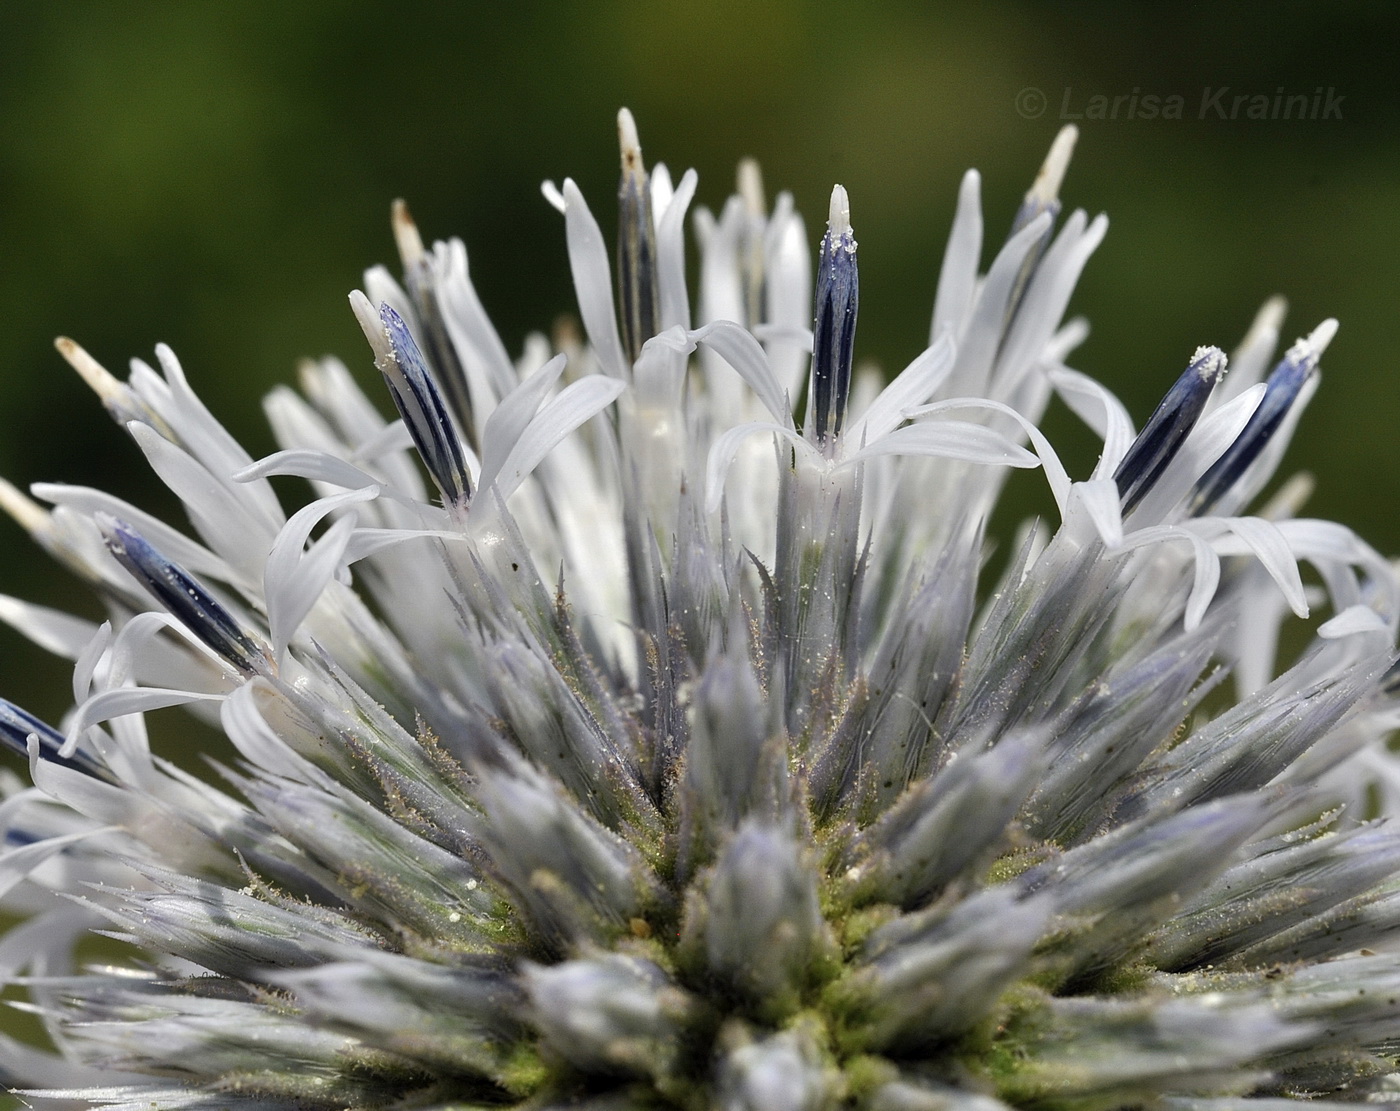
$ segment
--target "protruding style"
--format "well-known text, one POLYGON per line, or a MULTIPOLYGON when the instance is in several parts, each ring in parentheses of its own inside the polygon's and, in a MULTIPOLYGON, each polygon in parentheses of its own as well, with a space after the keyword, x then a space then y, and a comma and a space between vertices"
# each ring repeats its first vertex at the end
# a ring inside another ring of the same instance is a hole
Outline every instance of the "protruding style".
POLYGON ((657 286, 657 248, 649 179, 643 160, 635 121, 629 109, 621 108, 617 118, 621 163, 621 175, 618 194, 619 216, 617 247, 620 322, 623 344, 629 358, 635 362, 644 343, 659 331, 659 298, 657 286))
POLYGON ((1129 513, 1138 505, 1176 454, 1200 416, 1215 386, 1225 374, 1227 358, 1218 348, 1206 346, 1197 349, 1189 365, 1164 397, 1120 463, 1113 476, 1119 490, 1123 514, 1129 513))
POLYGON ((1223 454, 1198 481, 1189 500, 1188 511, 1193 515, 1205 515, 1242 478, 1249 466, 1258 458, 1282 424, 1297 398, 1316 370, 1319 360, 1337 330, 1337 321, 1328 318, 1308 336, 1295 343, 1269 376, 1264 396, 1243 429, 1223 454))
POLYGON ((831 197, 828 226, 820 246, 816 284, 814 320, 814 338, 809 425, 811 439, 829 455, 833 454, 835 442, 842 430, 850 389, 859 295, 856 243, 851 225, 848 194, 843 186, 835 185, 831 197))
POLYGON ((42 539, 48 535, 51 527, 50 514, 45 508, 7 480, 0 478, 0 510, 9 516, 35 539, 42 539))
POLYGON ((96 513, 94 518, 113 557, 193 635, 240 671, 248 675, 269 673, 272 669, 266 649, 189 573, 158 551, 127 522, 105 513, 96 513))
POLYGON ((80 345, 66 336, 59 336, 54 341, 54 347, 107 407, 123 402, 128 389, 80 345))
POLYGON ((463 512, 471 500, 472 486, 457 430, 419 348, 401 317, 386 303, 376 311, 362 292, 354 291, 350 297, 352 308, 375 356, 375 365, 381 372, 419 453, 449 508, 463 512))
MULTIPOLYGON (((1052 221, 1059 214, 1061 206, 1059 194, 1078 136, 1078 129, 1069 123, 1058 132, 1036 177, 1016 213, 1008 236, 1008 240, 1042 214, 1048 212, 1052 221)), ((1045 233, 1024 259, 1007 302, 1005 321, 1009 325, 1051 240, 1052 227, 1048 227, 1045 233)))
POLYGON ((154 427, 164 437, 174 442, 177 438, 163 418, 146 403, 125 383, 113 375, 79 344, 65 335, 54 339, 54 348, 96 394, 111 417, 121 425, 135 419, 154 427))
POLYGON ((1050 212, 1052 216, 1057 215, 1060 209, 1059 193, 1071 159, 1078 136, 1078 129, 1072 124, 1067 124, 1058 133, 1031 187, 1026 193, 1014 219, 1011 234, 1015 234, 1043 212, 1050 212))

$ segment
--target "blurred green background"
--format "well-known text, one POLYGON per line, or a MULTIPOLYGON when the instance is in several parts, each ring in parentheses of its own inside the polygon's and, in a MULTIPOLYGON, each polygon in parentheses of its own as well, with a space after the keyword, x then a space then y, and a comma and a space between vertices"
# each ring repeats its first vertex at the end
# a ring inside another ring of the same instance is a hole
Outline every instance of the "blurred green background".
MULTIPOLYGON (((246 1, 240 3, 6 3, 0 51, 0 300, 13 312, 4 347, 0 472, 20 485, 44 478, 101 485, 179 518, 172 501, 147 478, 137 452, 50 348, 55 334, 71 334, 115 372, 162 340, 173 345, 202 396, 257 456, 271 450, 258 399, 305 355, 339 353, 368 383, 375 375, 344 299, 368 263, 392 260, 387 204, 404 195, 427 236, 463 235, 479 290, 509 346, 573 308, 560 219, 539 196, 540 179, 573 175, 609 227, 616 170, 614 112, 624 103, 637 114, 647 159, 700 170, 699 201, 717 208, 730 190, 738 158, 760 157, 770 191, 793 189, 815 235, 833 181, 849 187, 861 253, 863 295, 858 353, 896 371, 924 346, 938 265, 961 172, 982 168, 990 237, 1006 226, 1067 106, 1082 114, 1091 96, 1182 95, 1184 119, 1085 119, 1066 204, 1110 212, 1113 224, 1072 305, 1095 329, 1074 362, 1118 391, 1140 422, 1198 343, 1233 346, 1266 295, 1289 296, 1291 336, 1334 314, 1343 324, 1291 461, 1319 477, 1313 511, 1352 524, 1384 551, 1400 552, 1394 436, 1400 392, 1393 371, 1400 272, 1400 93, 1393 60, 1400 8, 1384 3, 1199 5, 852 3, 776 0, 667 5, 630 0, 521 4, 246 1), (1227 85, 1234 94, 1341 96, 1339 120, 1199 119, 1203 94, 1227 85)), ((67 707, 68 668, 0 630, 0 693, 54 719, 67 707)), ((0 523, 0 591, 93 612, 7 520, 0 523)), ((1088 469, 1087 444, 1058 416, 1053 426, 1078 447, 1078 474, 1088 469)))

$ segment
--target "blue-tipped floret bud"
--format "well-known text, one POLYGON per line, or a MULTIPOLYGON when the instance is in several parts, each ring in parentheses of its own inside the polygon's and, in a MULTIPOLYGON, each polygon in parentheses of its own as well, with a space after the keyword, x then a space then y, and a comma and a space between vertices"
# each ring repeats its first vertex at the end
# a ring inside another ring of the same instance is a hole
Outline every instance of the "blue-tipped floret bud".
POLYGON ((241 672, 249 675, 267 672, 272 668, 265 648, 190 574, 158 551, 125 521, 99 512, 95 517, 109 551, 122 566, 193 635, 241 672))
POLYGON ((1119 488, 1123 514, 1129 513, 1138 505, 1174 457, 1201 415, 1214 387, 1224 375, 1227 361, 1223 352, 1214 347, 1197 348, 1189 365, 1164 397, 1118 466, 1113 477, 1119 488))
POLYGON ((418 317, 429 362, 460 432, 469 438, 473 433, 472 405, 465 371, 450 335, 438 297, 438 280, 432 262, 432 256, 426 251, 421 236, 405 202, 401 199, 394 201, 391 212, 394 235, 403 268, 404 284, 418 317))
POLYGON ((0 742, 22 757, 27 755, 29 737, 34 736, 38 740, 40 754, 45 761, 109 781, 113 780, 111 774, 93 755, 78 749, 70 756, 59 755, 65 743, 64 736, 45 722, 6 700, 0 698, 0 742))
POLYGON ((856 243, 851 226, 848 195, 844 187, 837 184, 832 191, 828 227, 820 246, 816 284, 814 320, 814 341, 809 425, 812 438, 828 455, 832 454, 835 440, 840 435, 849 398, 859 295, 856 243))
POLYGON ((408 327, 396 311, 386 303, 375 311, 366 297, 358 291, 351 295, 352 308, 375 355, 375 364, 385 378, 396 406, 422 459, 450 510, 464 511, 471 500, 472 488, 459 434, 424 358, 408 327))
POLYGON ((618 193, 619 215, 617 250, 621 335, 628 357, 635 362, 644 343, 659 331, 659 300, 656 277, 657 248, 649 178, 643 162, 635 121, 630 111, 623 107, 617 116, 621 161, 621 176, 618 193))
POLYGON ((1329 319, 1321 324, 1307 337, 1294 344, 1269 376, 1264 397, 1244 428, 1225 452, 1198 481, 1189 499, 1188 508, 1191 515, 1205 515, 1240 480, 1253 462, 1258 458, 1282 424, 1297 398, 1316 370, 1320 357, 1336 331, 1337 323, 1329 319))

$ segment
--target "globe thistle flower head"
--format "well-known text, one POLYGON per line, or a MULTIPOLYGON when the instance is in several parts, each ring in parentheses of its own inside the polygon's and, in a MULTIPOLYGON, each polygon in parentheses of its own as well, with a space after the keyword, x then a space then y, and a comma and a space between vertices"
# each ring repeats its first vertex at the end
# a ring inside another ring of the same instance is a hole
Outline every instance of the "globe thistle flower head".
POLYGON ((543 190, 562 215, 583 332, 531 337, 513 360, 481 307, 461 240, 426 245, 402 201, 391 212, 403 280, 376 266, 350 301, 398 416, 386 421, 340 362, 322 359, 265 401, 280 450, 254 461, 202 406, 168 348, 121 381, 70 340, 57 344, 187 510, 189 530, 86 486, 0 487, 0 504, 106 605, 104 624, 0 597, 0 617, 74 664, 74 707, 57 727, 0 700, 0 740, 27 758, 31 785, 7 781, 0 891, 17 923, 0 943, 0 966, 46 1029, 47 1047, 0 1037, 0 1068, 34 1105, 198 1109, 554 1107, 937 1111, 1278 1108, 1288 1101, 1386 1102, 1396 1087, 1400 837, 1394 832, 1397 584, 1390 565, 1342 525, 1298 516, 1305 493, 1295 481, 1256 509, 1317 381, 1336 323, 1320 324, 1269 371, 1283 304, 1268 302, 1233 356, 1201 346, 1139 432, 1110 390, 1065 363, 1088 329, 1064 311, 1107 221, 1059 209, 1075 131, 1063 131, 984 272, 979 177, 966 175, 936 288, 928 347, 887 383, 858 361, 859 279, 849 196, 837 185, 814 260, 790 195, 768 204, 756 163, 741 163, 736 194, 716 213, 697 210, 698 297, 687 288, 685 229, 698 178, 645 165, 635 121, 624 109, 615 250, 572 180, 543 190), (144 714, 177 706, 221 729, 239 755, 204 779, 150 751, 144 714), (1058 519, 1027 524, 994 577, 986 523, 1013 468, 1041 471, 1058 519), (1038 424, 1057 398, 1103 439, 1092 473, 1073 478, 1038 424), (1301 655, 1280 660, 1279 628, 1317 609, 1301 655), (304 479, 312 500, 288 514, 270 479, 304 479))

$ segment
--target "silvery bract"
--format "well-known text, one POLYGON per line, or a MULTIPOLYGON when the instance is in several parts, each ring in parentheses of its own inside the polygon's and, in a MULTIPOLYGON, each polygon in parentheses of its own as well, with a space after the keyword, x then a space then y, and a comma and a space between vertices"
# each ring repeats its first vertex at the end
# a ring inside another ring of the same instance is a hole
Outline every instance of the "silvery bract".
POLYGON ((1004 241, 985 251, 976 173, 964 178, 924 351, 887 384, 854 363, 859 290, 849 199, 837 186, 813 269, 805 226, 785 193, 770 208, 752 164, 719 214, 697 211, 699 296, 687 290, 685 232, 697 177, 647 169, 626 112, 615 253, 572 180, 544 192, 562 214, 583 331, 531 337, 513 360, 482 311, 460 240, 425 247, 402 204, 393 212, 404 277, 374 268, 351 303, 401 418, 387 423, 338 361, 314 363, 265 403, 282 451, 253 461, 200 404, 169 349, 120 382, 71 341, 58 344, 186 508, 186 532, 94 488, 46 484, 2 499, 40 545, 99 594, 111 618, 102 626, 5 598, 0 614, 44 648, 73 659, 75 708, 57 730, 6 702, 0 730, 28 758, 33 787, 9 784, 0 879, 17 922, 0 945, 0 965, 48 1030, 49 1047, 0 1042, 4 1073, 29 1099, 136 1109, 548 1107, 918 1111, 999 1108, 1277 1109, 1282 1099, 1385 1100, 1400 1043, 1400 837, 1384 819, 1400 783, 1382 741, 1396 721, 1397 582, 1388 563, 1341 525, 1297 516, 1307 490, 1293 481, 1259 503, 1310 395, 1335 324, 1327 320, 1276 357, 1283 304, 1267 303, 1233 355, 1199 348, 1139 432, 1111 392, 1064 363, 1088 329, 1063 311, 1107 221, 1076 212, 1055 224, 1074 132, 1060 135, 1004 241), (142 713, 175 704, 221 727, 242 757, 209 782, 150 754, 142 713), (1059 513, 996 548, 985 529, 1009 469, 1040 468, 1059 513), (1057 396, 1104 441, 1092 474, 1072 479, 1036 424, 1057 396), (1315 610, 1307 645, 1286 668, 1275 650, 1286 618, 1315 610), (285 512, 272 476, 308 480, 311 504, 285 512))

